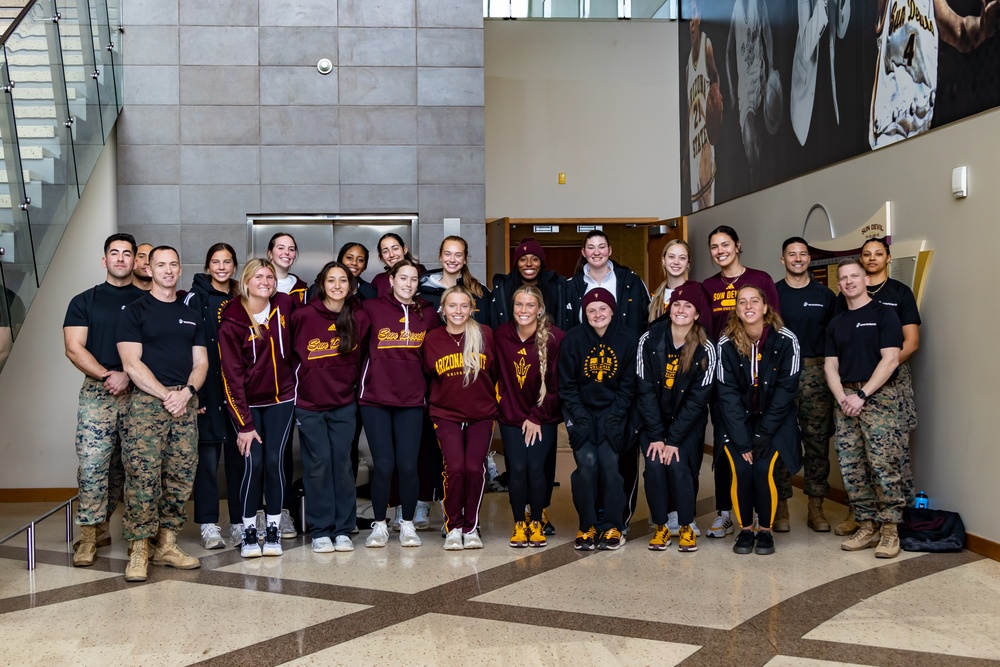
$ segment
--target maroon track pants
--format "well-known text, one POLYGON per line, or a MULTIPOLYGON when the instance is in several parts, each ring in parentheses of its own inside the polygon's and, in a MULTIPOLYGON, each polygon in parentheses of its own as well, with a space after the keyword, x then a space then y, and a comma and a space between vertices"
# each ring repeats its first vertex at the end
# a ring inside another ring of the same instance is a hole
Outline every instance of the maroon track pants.
POLYGON ((484 490, 487 453, 492 439, 493 421, 488 419, 469 423, 458 423, 434 417, 433 423, 444 461, 443 473, 445 525, 447 531, 459 528, 466 533, 474 531, 478 525, 478 514, 484 490))

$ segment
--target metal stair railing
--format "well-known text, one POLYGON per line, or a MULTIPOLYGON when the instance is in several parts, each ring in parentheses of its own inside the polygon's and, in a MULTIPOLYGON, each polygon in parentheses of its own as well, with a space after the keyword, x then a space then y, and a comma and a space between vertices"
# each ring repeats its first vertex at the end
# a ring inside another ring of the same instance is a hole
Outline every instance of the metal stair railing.
POLYGON ((0 539, 0 546, 22 533, 26 533, 27 553, 27 568, 30 572, 36 569, 36 536, 35 529, 36 525, 64 508, 65 511, 66 543, 72 543, 74 527, 72 516, 72 503, 79 499, 75 494, 73 497, 58 505, 40 517, 31 521, 23 526, 0 539))

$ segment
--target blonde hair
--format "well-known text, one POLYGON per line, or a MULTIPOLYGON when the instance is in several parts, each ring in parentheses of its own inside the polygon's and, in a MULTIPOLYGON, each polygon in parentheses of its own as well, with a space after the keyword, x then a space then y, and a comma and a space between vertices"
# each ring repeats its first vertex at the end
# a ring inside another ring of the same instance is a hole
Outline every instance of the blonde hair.
MULTIPOLYGON (((754 341, 750 340, 743 323, 739 318, 735 309, 731 313, 723 334, 731 340, 739 353, 746 358, 751 358, 754 341)), ((752 289, 759 294, 762 302, 768 309, 764 316, 764 323, 776 331, 782 328, 784 324, 780 316, 768 303, 767 298, 762 289, 755 285, 745 285, 738 290, 737 297, 737 303, 739 298, 739 293, 747 289, 752 289)))
MULTIPOLYGON (((664 294, 668 286, 668 277, 664 268, 664 279, 657 288, 652 296, 649 307, 648 322, 652 322, 663 314, 663 310, 664 294)), ((661 254, 661 262, 671 247, 678 245, 682 245, 687 252, 689 265, 690 267, 691 249, 687 242, 680 239, 673 239, 665 245, 661 254)), ((685 279, 686 281, 689 269, 685 273, 685 279)))
POLYGON ((238 284, 238 292, 241 303, 244 309, 250 318, 251 326, 256 336, 261 336, 260 324, 256 320, 249 304, 248 284, 259 269, 264 268, 268 269, 276 280, 277 276, 273 263, 269 259, 259 258, 255 258, 249 260, 245 265, 238 284))
POLYGON ((471 306, 469 316, 465 324, 465 339, 462 353, 463 357, 463 386, 467 386, 472 382, 476 381, 481 370, 480 357, 484 352, 484 345, 481 327, 472 317, 472 312, 475 308, 475 299, 471 291, 463 285, 455 285, 445 290, 442 295, 440 305, 442 317, 448 298, 454 294, 458 294, 468 298, 471 306))
POLYGON ((539 371, 541 382, 539 394, 536 404, 540 407, 547 393, 545 379, 548 366, 548 343, 552 336, 551 327, 551 321, 546 313, 543 295, 537 287, 529 285, 522 285, 514 291, 512 298, 512 304, 518 294, 526 294, 535 299, 539 306, 535 335, 535 341, 539 362, 539 371))

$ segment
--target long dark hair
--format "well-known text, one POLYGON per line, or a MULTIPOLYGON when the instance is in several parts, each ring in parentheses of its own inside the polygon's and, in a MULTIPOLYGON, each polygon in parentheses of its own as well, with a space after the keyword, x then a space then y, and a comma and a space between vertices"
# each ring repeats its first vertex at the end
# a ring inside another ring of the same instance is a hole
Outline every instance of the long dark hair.
MULTIPOLYGON (((418 268, 418 275, 420 271, 417 260, 410 252, 408 246, 398 234, 390 232, 381 236, 378 241, 377 246, 378 255, 381 259, 381 244, 385 239, 390 238, 398 242, 401 247, 406 249, 403 260, 411 262, 413 266, 418 268)), ((391 268, 386 265, 387 272, 391 268)))
MULTIPOLYGON (((415 261, 404 258, 398 262, 394 266, 387 269, 387 272, 390 278, 395 278, 401 268, 408 267, 412 267, 417 271, 418 277, 420 273, 420 269, 415 261)), ((422 309, 420 303, 421 299, 419 294, 414 294, 413 306, 418 318, 422 318, 422 309)))
POLYGON ((357 344, 357 328, 354 313, 354 306, 355 302, 352 296, 357 288, 357 280, 347 266, 338 261, 331 261, 326 264, 317 275, 314 283, 317 294, 321 301, 325 299, 325 282, 330 271, 334 269, 339 269, 345 272, 349 282, 349 291, 348 296, 345 300, 337 320, 336 331, 340 340, 338 347, 340 354, 344 354, 354 349, 357 344))
MULTIPOLYGON (((235 251, 233 247, 227 243, 222 242, 211 245, 207 251, 204 270, 208 273, 210 270, 210 262, 215 253, 221 251, 225 251, 230 254, 233 264, 233 276, 235 276, 239 266, 235 251)), ((239 290, 235 278, 231 277, 229 282, 230 288, 229 292, 231 296, 235 296, 239 290)))

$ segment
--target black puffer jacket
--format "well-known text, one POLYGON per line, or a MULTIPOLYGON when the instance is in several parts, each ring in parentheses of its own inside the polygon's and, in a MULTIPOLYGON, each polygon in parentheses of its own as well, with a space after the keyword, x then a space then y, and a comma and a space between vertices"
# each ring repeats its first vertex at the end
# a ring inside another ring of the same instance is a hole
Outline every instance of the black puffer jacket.
MULTIPOLYGON (((214 289, 209 274, 195 274, 193 281, 193 286, 184 299, 185 304, 200 313, 204 322, 209 368, 205 381, 198 393, 200 407, 206 411, 198 416, 199 442, 223 442, 234 436, 230 418, 227 411, 219 357, 218 336, 219 319, 223 307, 231 300, 231 295, 214 289)), ((231 292, 236 290, 236 281, 230 280, 231 292)))

